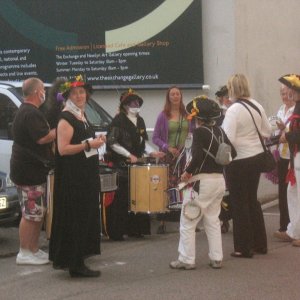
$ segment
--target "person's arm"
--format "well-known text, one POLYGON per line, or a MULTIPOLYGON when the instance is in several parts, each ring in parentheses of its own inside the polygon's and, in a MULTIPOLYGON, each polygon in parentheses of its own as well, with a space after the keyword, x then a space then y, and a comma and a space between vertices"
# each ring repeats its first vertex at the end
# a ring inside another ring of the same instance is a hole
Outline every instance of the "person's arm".
POLYGON ((51 130, 50 130, 48 134, 45 136, 41 138, 36 142, 41 145, 43 144, 47 144, 50 143, 55 140, 56 136, 56 130, 55 128, 51 130))
POLYGON ((164 116, 161 112, 157 119, 154 130, 152 138, 152 142, 159 147, 162 151, 167 152, 168 152, 168 145, 167 141, 164 141, 161 136, 162 134, 162 130, 164 129, 163 125, 164 121, 164 116))
POLYGON ((261 130, 261 134, 264 138, 268 138, 270 137, 272 132, 272 128, 267 116, 263 108, 262 108, 261 112, 262 116, 261 130))
POLYGON ((102 137, 104 136, 100 136, 84 143, 76 144, 71 144, 71 140, 73 136, 74 130, 72 126, 65 120, 61 119, 58 124, 57 131, 57 144, 60 155, 73 155, 81 152, 85 150, 87 151, 91 148, 95 148, 96 149, 98 148, 105 143, 105 138, 102 137))
POLYGON ((125 157, 128 158, 130 157, 130 152, 123 147, 118 143, 115 143, 111 145, 110 146, 112 150, 120 155, 125 157))
POLYGON ((223 128, 228 138, 232 144, 235 144, 236 136, 237 125, 237 121, 236 112, 229 108, 226 113, 225 116, 224 120, 222 124, 222 128, 223 128))

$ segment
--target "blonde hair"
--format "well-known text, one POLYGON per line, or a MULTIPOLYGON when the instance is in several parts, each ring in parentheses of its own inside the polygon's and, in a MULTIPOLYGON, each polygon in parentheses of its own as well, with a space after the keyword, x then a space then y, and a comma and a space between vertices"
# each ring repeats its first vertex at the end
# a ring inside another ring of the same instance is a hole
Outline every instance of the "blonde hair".
POLYGON ((249 84, 247 79, 245 75, 241 74, 234 74, 234 75, 230 77, 227 84, 229 97, 234 100, 236 99, 243 98, 248 98, 250 97, 250 93, 249 84))

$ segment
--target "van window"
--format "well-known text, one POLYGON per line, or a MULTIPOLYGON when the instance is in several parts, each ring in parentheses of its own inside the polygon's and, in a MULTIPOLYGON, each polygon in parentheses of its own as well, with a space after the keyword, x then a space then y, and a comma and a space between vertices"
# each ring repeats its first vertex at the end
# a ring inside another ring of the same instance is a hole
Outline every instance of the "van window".
POLYGON ((6 95, 2 94, 0 94, 0 139, 8 139, 12 140, 12 138, 11 129, 13 120, 18 108, 17 107, 6 95))
POLYGON ((112 117, 103 109, 92 99, 89 99, 85 108, 85 112, 88 120, 91 125, 96 129, 100 129, 105 128, 111 123, 112 119, 112 117))

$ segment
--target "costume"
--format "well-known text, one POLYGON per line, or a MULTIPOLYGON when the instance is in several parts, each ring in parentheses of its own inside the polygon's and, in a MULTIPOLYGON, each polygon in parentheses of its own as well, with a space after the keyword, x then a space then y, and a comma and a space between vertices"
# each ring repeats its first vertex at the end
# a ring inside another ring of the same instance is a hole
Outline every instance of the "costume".
MULTIPOLYGON (((200 177, 200 179, 190 184, 196 193, 195 200, 200 205, 203 218, 203 224, 208 239, 209 249, 209 257, 211 261, 217 262, 221 263, 223 257, 220 221, 218 217, 220 213, 220 206, 225 190, 225 181, 223 175, 223 166, 216 163, 214 158, 207 154, 207 151, 215 156, 219 145, 218 141, 223 134, 225 142, 231 145, 230 141, 220 127, 208 121, 217 118, 221 112, 217 104, 205 96, 201 96, 196 98, 187 105, 187 111, 195 112, 196 117, 203 118, 206 122, 198 128, 193 131, 192 158, 186 169, 185 173, 195 175, 200 177), (214 133, 216 139, 212 138, 214 133)), ((169 263, 171 268, 180 268, 180 264, 185 264, 184 268, 188 267, 191 268, 195 265, 195 231, 197 224, 201 219, 201 215, 191 220, 184 213, 182 208, 180 220, 180 237, 178 249, 179 254, 178 261, 169 263)), ((184 198, 183 202, 183 206, 188 205, 189 199, 184 198)), ((231 154, 234 158, 236 154, 233 146, 231 154)))
MULTIPOLYGON (((278 196, 279 200, 280 222, 280 226, 279 231, 286 231, 289 221, 289 217, 287 201, 287 189, 288 185, 286 181, 286 177, 288 172, 288 168, 290 159, 290 154, 288 146, 288 143, 281 143, 278 147, 279 155, 279 159, 277 163, 278 169, 278 196)), ((286 124, 286 128, 288 128, 289 118, 292 114, 294 110, 294 106, 289 108, 285 113, 286 106, 284 103, 279 109, 277 113, 277 117, 279 117, 282 121, 282 122, 286 124)))
MULTIPOLYGON (((232 205, 234 245, 234 250, 246 257, 252 257, 254 251, 258 251, 262 252, 267 251, 267 240, 265 226, 261 206, 257 199, 257 191, 260 177, 259 164, 257 157, 263 150, 256 128, 249 112, 242 104, 234 103, 227 110, 223 123, 224 130, 237 152, 237 156, 226 168, 226 177, 232 205)), ((244 102, 250 110, 253 115, 257 126, 262 136, 267 137, 271 135, 271 127, 263 108, 257 101, 251 99, 244 102), (259 112, 247 103, 249 101, 256 106, 259 112)))
POLYGON ((142 157, 145 151, 145 142, 148 138, 144 121, 140 116, 135 117, 136 125, 130 120, 125 112, 120 112, 113 120, 109 128, 107 136, 107 140, 108 152, 111 154, 109 159, 113 163, 113 167, 117 168, 119 178, 118 187, 113 202, 106 208, 107 226, 107 232, 110 238, 117 240, 123 240, 123 235, 127 234, 130 236, 139 236, 145 234, 150 234, 150 216, 147 214, 140 214, 128 213, 129 209, 128 188, 128 157, 121 155, 112 149, 113 145, 117 144, 133 155, 139 158, 142 157))
POLYGON ((299 191, 300 181, 300 102, 296 102, 294 112, 290 119, 290 123, 289 130, 285 135, 289 145, 291 156, 291 169, 288 175, 289 182, 287 191, 288 207, 290 222, 287 227, 286 233, 293 239, 300 240, 300 195, 299 191))
MULTIPOLYGON (((79 268, 83 265, 84 258, 88 256, 100 253, 100 222, 99 201, 100 183, 99 176, 98 155, 94 155, 87 158, 83 151, 73 155, 67 155, 61 156, 56 148, 56 159, 53 212, 53 219, 49 250, 49 257, 53 262, 53 266, 57 268, 68 268, 72 270, 79 268)), ((78 144, 94 135, 91 128, 88 124, 78 120, 70 111, 65 111, 61 113, 60 118, 66 120, 74 130, 74 132, 71 140, 71 144, 78 144)))

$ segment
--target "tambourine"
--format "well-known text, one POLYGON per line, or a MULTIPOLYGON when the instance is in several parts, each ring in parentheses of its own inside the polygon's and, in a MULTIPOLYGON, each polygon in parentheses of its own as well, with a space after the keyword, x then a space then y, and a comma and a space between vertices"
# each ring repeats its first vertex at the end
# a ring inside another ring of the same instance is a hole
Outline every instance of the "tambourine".
POLYGON ((185 217, 191 221, 192 221, 200 217, 201 219, 202 212, 201 207, 197 199, 196 194, 197 194, 193 189, 193 187, 188 187, 184 189, 183 190, 183 199, 182 212, 185 217))

